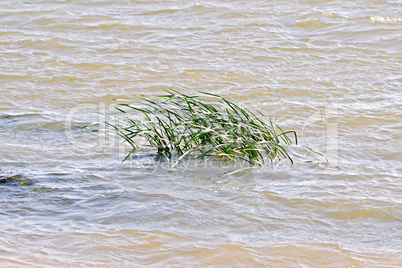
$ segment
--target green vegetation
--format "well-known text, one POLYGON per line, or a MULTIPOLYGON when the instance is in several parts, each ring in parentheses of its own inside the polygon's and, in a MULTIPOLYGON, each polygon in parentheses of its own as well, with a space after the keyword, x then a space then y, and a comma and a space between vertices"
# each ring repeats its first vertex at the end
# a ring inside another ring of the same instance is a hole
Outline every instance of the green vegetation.
POLYGON ((288 135, 293 135, 297 144, 297 136, 295 131, 284 131, 270 120, 264 122, 248 109, 242 108, 222 97, 211 93, 202 92, 197 96, 190 96, 172 89, 166 90, 166 94, 159 97, 160 101, 154 101, 143 97, 144 102, 139 108, 128 104, 119 104, 116 109, 126 114, 124 124, 111 124, 118 132, 121 137, 132 146, 132 150, 124 160, 128 158, 138 147, 139 142, 143 137, 151 147, 156 148, 159 156, 165 156, 171 158, 173 153, 179 157, 174 166, 188 154, 196 158, 209 157, 222 157, 230 160, 239 161, 243 160, 248 162, 252 165, 263 165, 267 160, 288 159, 293 163, 292 159, 282 144, 286 145, 292 143, 288 135), (142 119, 138 119, 138 113, 142 114, 142 119), (129 112, 136 112, 132 117, 129 112))

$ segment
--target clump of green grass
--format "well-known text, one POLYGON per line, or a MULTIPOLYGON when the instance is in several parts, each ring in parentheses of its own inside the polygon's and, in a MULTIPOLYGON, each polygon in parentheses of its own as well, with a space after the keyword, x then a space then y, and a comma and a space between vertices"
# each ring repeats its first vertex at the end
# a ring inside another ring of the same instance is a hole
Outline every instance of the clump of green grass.
POLYGON ((127 159, 137 150, 139 140, 145 138, 149 145, 156 148, 159 156, 171 157, 175 153, 179 158, 175 165, 187 155, 191 155, 196 158, 209 157, 222 157, 230 160, 239 161, 243 160, 248 162, 252 165, 262 165, 268 161, 283 159, 288 159, 293 162, 287 151, 282 145, 293 143, 288 135, 293 135, 297 144, 297 136, 295 131, 284 131, 269 119, 266 123, 249 110, 239 106, 218 95, 202 92, 197 96, 190 96, 172 89, 166 90, 167 94, 159 96, 159 102, 142 97, 144 103, 138 107, 127 104, 119 104, 116 109, 128 115, 132 112, 141 113, 143 118, 126 116, 123 125, 112 125, 118 132, 121 137, 132 146, 132 150, 123 161, 127 159))

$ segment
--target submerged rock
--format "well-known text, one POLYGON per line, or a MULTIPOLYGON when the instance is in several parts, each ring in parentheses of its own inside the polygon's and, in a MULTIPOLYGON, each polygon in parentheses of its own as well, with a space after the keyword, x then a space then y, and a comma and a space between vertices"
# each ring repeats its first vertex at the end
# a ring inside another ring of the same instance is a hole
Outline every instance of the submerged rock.
POLYGON ((20 185, 33 185, 34 183, 34 181, 30 179, 27 179, 25 176, 21 175, 15 175, 11 176, 0 176, 0 184, 17 183, 20 185))

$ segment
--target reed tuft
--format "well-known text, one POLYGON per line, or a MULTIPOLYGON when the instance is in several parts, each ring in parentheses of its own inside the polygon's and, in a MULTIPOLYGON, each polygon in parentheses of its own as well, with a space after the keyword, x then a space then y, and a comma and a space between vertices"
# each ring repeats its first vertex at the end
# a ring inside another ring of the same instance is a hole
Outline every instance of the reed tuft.
POLYGON ((143 97, 144 103, 138 107, 127 104, 120 104, 115 108, 127 115, 122 125, 112 125, 118 132, 133 148, 124 160, 128 159, 133 152, 138 148, 138 142, 141 138, 145 138, 149 145, 156 148, 159 156, 171 157, 174 153, 179 157, 175 165, 187 155, 191 155, 196 158, 209 157, 223 157, 230 160, 239 161, 243 160, 248 162, 252 165, 262 165, 268 161, 283 159, 288 159, 293 163, 292 159, 283 145, 288 145, 292 142, 288 135, 293 135, 297 144, 297 136, 295 131, 284 131, 269 119, 266 123, 250 111, 237 105, 218 95, 199 91, 199 96, 190 96, 169 88, 164 95, 158 96, 161 100, 155 101, 143 97), (141 113, 144 117, 138 120, 138 116, 130 116, 130 112, 141 113))

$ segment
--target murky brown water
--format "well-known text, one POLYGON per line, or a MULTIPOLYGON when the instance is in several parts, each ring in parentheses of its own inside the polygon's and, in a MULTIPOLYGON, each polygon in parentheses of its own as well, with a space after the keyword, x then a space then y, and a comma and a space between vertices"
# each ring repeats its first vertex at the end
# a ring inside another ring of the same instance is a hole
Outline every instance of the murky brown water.
POLYGON ((122 267, 146 265, 195 266, 338 267, 398 267, 402 262, 402 160, 402 72, 402 4, 398 1, 291 1, 284 3, 272 1, 39 1, 0 2, 0 178, 16 176, 17 180, 0 184, 0 266, 89 266, 122 267), (230 166, 207 162, 186 162, 175 172, 168 171, 168 163, 156 163, 151 151, 142 151, 129 162, 122 163, 122 147, 110 132, 91 132, 104 127, 103 113, 114 115, 108 106, 122 99, 139 100, 139 95, 156 96, 169 87, 192 93, 200 90, 220 94, 253 110, 259 110, 275 119, 283 128, 297 130, 302 143, 322 152, 331 160, 327 164, 298 145, 290 147, 296 164, 282 163, 262 169, 244 170, 229 176, 223 176, 230 166))

